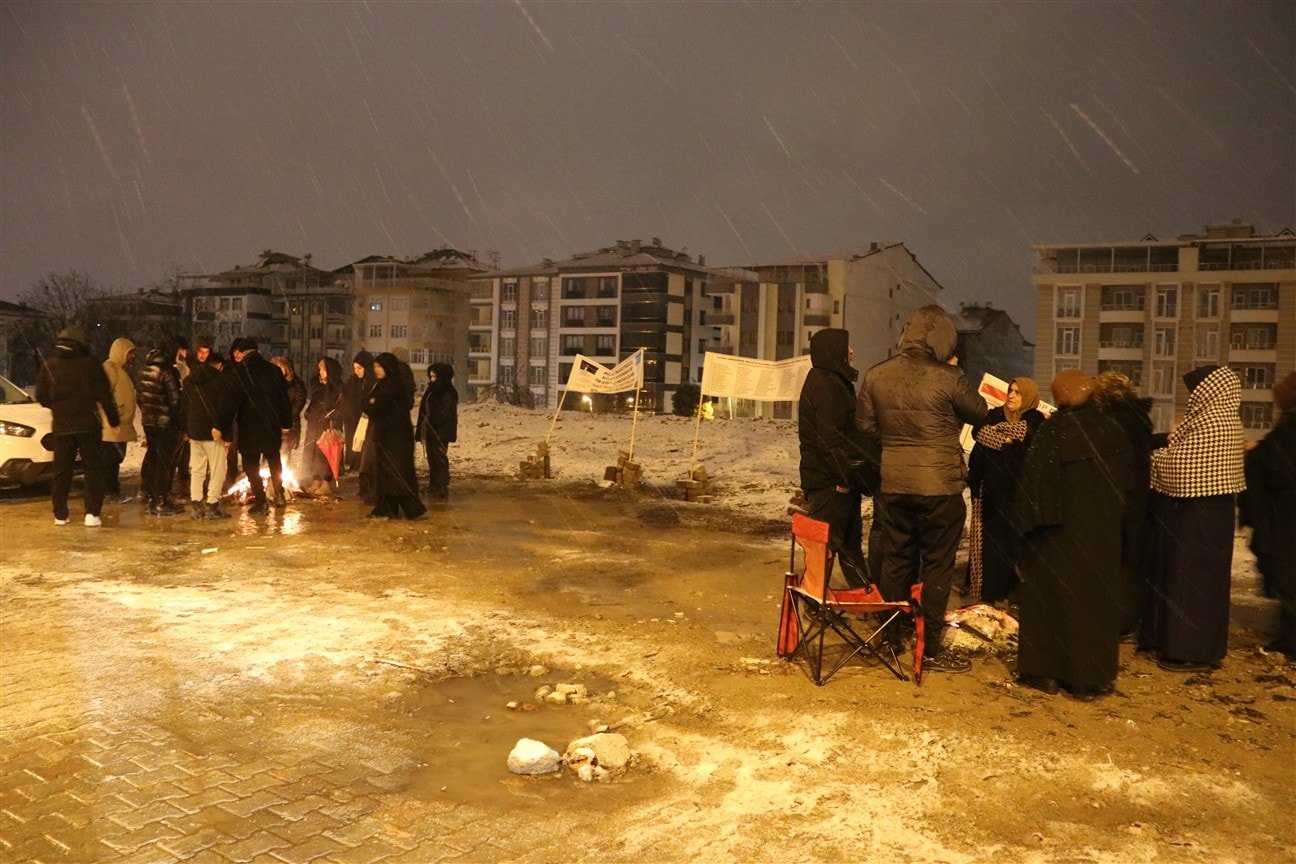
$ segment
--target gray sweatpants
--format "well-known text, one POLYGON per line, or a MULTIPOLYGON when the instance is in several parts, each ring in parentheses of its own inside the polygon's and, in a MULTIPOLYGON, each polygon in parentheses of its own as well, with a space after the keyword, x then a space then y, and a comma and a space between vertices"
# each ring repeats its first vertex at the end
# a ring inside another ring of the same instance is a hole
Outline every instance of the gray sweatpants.
POLYGON ((204 483, 207 487, 207 503, 212 504, 218 503, 223 490, 227 466, 227 453, 223 442, 190 440, 190 500, 194 502, 202 502, 204 483), (209 470, 212 475, 208 481, 209 470))

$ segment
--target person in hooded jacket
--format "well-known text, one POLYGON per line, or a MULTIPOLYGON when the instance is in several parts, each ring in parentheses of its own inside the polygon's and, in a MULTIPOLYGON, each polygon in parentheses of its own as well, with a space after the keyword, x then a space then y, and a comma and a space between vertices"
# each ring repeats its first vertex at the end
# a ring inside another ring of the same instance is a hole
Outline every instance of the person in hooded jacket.
POLYGON ((292 454, 298 449, 301 440, 302 426, 302 413, 305 407, 308 395, 305 386, 295 372, 295 367, 290 358, 282 354, 272 358, 271 362, 280 369, 285 379, 292 416, 292 424, 289 430, 284 432, 281 444, 281 458, 284 465, 288 465, 292 454))
POLYGON ((434 363, 427 368, 428 384, 420 401, 417 425, 417 439, 422 442, 429 467, 429 493, 435 500, 447 500, 450 479, 448 455, 448 446, 457 440, 457 412, 458 394, 453 384, 454 371, 452 365, 445 363, 434 363))
POLYGON ((1241 502, 1242 523, 1253 528, 1250 543, 1267 594, 1277 599, 1280 605, 1277 638, 1266 646, 1267 651, 1284 653, 1289 661, 1296 660, 1296 542, 1292 542, 1296 535, 1296 372, 1291 372, 1274 389, 1274 404, 1282 416, 1267 436, 1248 450, 1244 461, 1247 487, 1241 502))
POLYGON ((878 433, 882 447, 880 492, 874 499, 882 504, 880 516, 883 548, 880 588, 887 601, 905 601, 913 584, 922 582, 922 607, 926 625, 925 668, 941 671, 967 671, 970 662, 941 651, 947 604, 953 580, 955 557, 967 513, 963 498, 965 471, 960 434, 963 424, 980 424, 986 416, 988 407, 957 366, 951 364, 957 340, 955 325, 945 310, 931 304, 915 311, 905 324, 896 355, 867 371, 858 394, 856 422, 861 430, 878 433))
POLYGON ((1126 497, 1121 531, 1122 607, 1121 631, 1124 638, 1134 638, 1149 601, 1150 585, 1147 578, 1148 564, 1146 554, 1149 523, 1150 470, 1153 435, 1153 425, 1150 415, 1153 399, 1139 397, 1130 378, 1121 373, 1108 370, 1095 377, 1093 398, 1095 404, 1115 420, 1125 433, 1130 444, 1132 481, 1126 497))
POLYGON ((134 497, 122 495, 120 483, 120 466, 125 457, 128 443, 137 440, 134 422, 137 408, 135 386, 128 369, 136 357, 136 347, 130 339, 118 338, 111 345, 108 358, 102 366, 111 386, 121 423, 115 426, 110 425, 105 415, 103 429, 105 494, 119 504, 129 503, 134 497))
POLYGON ((372 504, 376 501, 374 470, 371 456, 366 456, 364 444, 368 439, 368 431, 358 453, 354 448, 356 430, 376 383, 376 379, 372 369, 375 361, 373 355, 362 349, 356 355, 353 361, 353 375, 344 386, 343 404, 346 410, 346 454, 347 464, 357 469, 359 483, 358 494, 363 501, 372 504))
POLYGON ((171 502, 171 490, 178 444, 182 431, 180 378, 174 364, 176 358, 164 348, 154 347, 148 352, 136 386, 137 401, 146 440, 146 452, 141 469, 141 487, 145 505, 150 515, 170 516, 180 512, 171 502))
POLYGON ((73 326, 60 331, 56 340, 53 356, 44 363, 39 371, 35 391, 36 400, 52 412, 51 432, 53 453, 52 506, 56 525, 66 525, 70 521, 68 501, 75 461, 79 452, 83 464, 85 487, 85 526, 100 527, 103 496, 103 451, 101 410, 110 426, 119 426, 120 418, 110 384, 101 364, 90 355, 87 340, 81 328, 73 326))
MULTIPOLYGON (((235 406, 228 379, 213 362, 193 363, 182 391, 186 434, 190 442, 190 497, 193 519, 222 519, 230 517, 219 505, 227 464, 225 448, 232 429, 235 406)), ((208 353, 209 361, 218 356, 208 353)))
POLYGON ((311 383, 309 400, 305 409, 306 428, 307 470, 313 484, 309 491, 318 495, 327 494, 333 473, 317 443, 321 435, 329 428, 342 428, 344 424, 342 403, 343 391, 341 366, 335 358, 325 356, 316 363, 316 371, 311 383))
POLYGON ((969 457, 968 480, 972 503, 969 537, 967 598, 978 598, 987 604, 1006 600, 1016 591, 1018 580, 1015 570, 1021 540, 1012 520, 1012 512, 1030 444, 1044 417, 1038 409, 1039 400, 1038 387, 1031 378, 1019 377, 1010 381, 1005 405, 989 410, 984 422, 973 429, 974 446, 969 457))
POLYGON ((369 515, 375 517, 418 519, 427 512, 418 496, 418 484, 414 464, 414 431, 410 419, 414 396, 414 383, 409 368, 391 353, 383 352, 376 358, 372 370, 375 377, 375 385, 362 409, 371 422, 365 445, 374 466, 376 505, 369 515))
POLYGON ((1245 489, 1243 433, 1240 417, 1241 381, 1231 369, 1214 365, 1195 368, 1182 376, 1190 395, 1184 416, 1169 434, 1165 447, 1152 452, 1151 471, 1153 525, 1151 585, 1151 601, 1140 630, 1140 648, 1158 654, 1158 666, 1171 671, 1192 672, 1207 671, 1219 665, 1227 653, 1227 646, 1236 496, 1245 489))
POLYGON ((286 381, 281 371, 260 354, 257 341, 250 337, 241 337, 232 347, 235 363, 235 401, 237 405, 238 439, 241 460, 250 488, 251 495, 248 513, 263 514, 270 510, 259 468, 263 458, 267 464, 271 482, 274 507, 279 508, 286 506, 280 452, 283 431, 291 427, 291 406, 288 398, 286 381))
POLYGON ((801 488, 808 503, 808 515, 829 525, 829 547, 837 554, 843 577, 849 587, 864 587, 872 582, 862 549, 861 495, 875 492, 867 477, 876 472, 880 452, 874 437, 856 428, 854 383, 859 373, 850 365, 853 357, 848 330, 828 328, 817 331, 810 339, 811 368, 803 384, 799 398, 798 425, 801 488))
POLYGON ((1129 440, 1118 424, 1091 399, 1094 379, 1076 368, 1059 372, 1051 387, 1059 411, 1041 425, 1028 452, 1020 492, 1015 501, 1016 523, 1023 533, 1018 682, 1051 694, 1064 688, 1076 699, 1087 700, 1112 692, 1117 673, 1120 636, 1121 531, 1126 496, 1135 482, 1129 440))

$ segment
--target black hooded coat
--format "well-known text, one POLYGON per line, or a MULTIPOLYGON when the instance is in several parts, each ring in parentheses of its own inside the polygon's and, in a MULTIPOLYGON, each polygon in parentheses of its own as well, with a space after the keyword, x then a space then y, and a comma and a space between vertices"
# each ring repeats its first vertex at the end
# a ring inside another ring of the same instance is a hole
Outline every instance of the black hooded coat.
POLYGON ((445 363, 433 363, 428 368, 428 372, 436 374, 436 380, 428 385, 421 398, 416 428, 418 440, 429 446, 443 447, 457 440, 457 413, 458 393, 453 384, 454 371, 450 365, 445 363))
POLYGON ((806 492, 839 486, 871 495, 876 486, 880 455, 880 448, 875 437, 859 430, 855 422, 856 410, 853 382, 859 373, 849 365, 849 334, 845 329, 827 328, 814 333, 810 342, 811 369, 804 381, 799 400, 798 425, 801 488, 806 492))
POLYGON ((55 345, 54 354, 40 369, 35 390, 36 401, 52 411, 52 432, 56 434, 92 432, 103 428, 98 408, 102 408, 110 426, 116 427, 120 422, 116 402, 102 364, 91 356, 83 334, 77 328, 68 328, 60 333, 55 345))
POLYGON ((332 357, 320 358, 326 367, 327 381, 322 381, 318 373, 318 363, 310 385, 309 398, 305 411, 307 429, 308 443, 313 443, 330 424, 341 427, 343 418, 339 409, 343 394, 342 373, 340 363, 332 357))
POLYGON ((391 354, 384 352, 374 361, 383 368, 386 377, 379 379, 375 376, 376 384, 362 408, 370 422, 365 448, 373 447, 376 489, 379 496, 418 496, 418 485, 414 462, 414 432, 410 417, 414 395, 413 378, 408 366, 391 354))
POLYGON ((235 363, 234 394, 238 407, 237 411, 239 446, 244 453, 254 450, 265 452, 279 451, 283 429, 291 428, 292 412, 287 390, 287 383, 280 369, 263 357, 258 350, 245 353, 241 362, 235 363))

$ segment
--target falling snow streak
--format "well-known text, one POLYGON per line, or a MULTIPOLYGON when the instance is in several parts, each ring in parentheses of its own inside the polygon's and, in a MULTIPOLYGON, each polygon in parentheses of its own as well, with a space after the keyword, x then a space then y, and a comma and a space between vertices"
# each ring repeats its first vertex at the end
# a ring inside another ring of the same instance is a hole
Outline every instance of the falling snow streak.
POLYGON ((1296 87, 1270 59, 1252 40, 1246 39, 1247 43, 1289 91, 1296 93, 1296 87))
POLYGON ((116 184, 124 202, 126 197, 123 184, 105 146, 95 123, 88 109, 82 106, 82 114, 88 125, 102 159, 109 173, 116 184))
POLYGON ((871 195, 867 191, 847 170, 842 172, 847 179, 860 193, 865 200, 877 214, 881 218, 885 219, 887 215, 878 205, 871 195))
POLYGON ((719 205, 713 205, 720 214, 734 235, 744 247, 744 249, 748 249, 745 240, 725 210, 719 205))
POLYGON ((117 232, 124 256, 132 268, 137 266, 135 258, 123 228, 116 206, 110 202, 110 206, 117 232))
POLYGON ((762 201, 761 206, 769 219, 787 244, 794 252, 805 253, 794 244, 788 235, 769 209, 767 205, 762 201))
POLYGON ((1065 131, 1055 118, 1049 112, 1043 111, 1044 115, 1071 151, 1076 158, 1084 167, 1088 168, 1081 154, 1065 131))
POLYGON ((884 178, 878 177, 880 183, 924 216, 929 215, 925 209, 884 178))
POLYGON ((393 203, 388 193, 379 164, 375 163, 373 167, 379 183, 380 189, 389 207, 393 206, 393 203))
POLYGON ((465 214, 475 226, 476 220, 462 195, 456 185, 452 180, 436 155, 428 146, 427 151, 432 160, 450 188, 459 204, 465 214))
POLYGON ((848 51, 836 37, 830 34, 830 39, 851 67, 859 72, 860 67, 852 57, 848 51))
POLYGON ((136 134, 137 140, 147 162, 151 164, 152 160, 140 120, 135 102, 127 86, 123 81, 122 89, 129 108, 129 110, 136 134))
POLYGON ((1070 107, 1107 145, 1112 151, 1126 166, 1130 171, 1136 175, 1140 173, 1136 166, 1132 163, 1099 125, 1093 120, 1075 103, 1071 103, 1070 107))
POLYGON ((515 5, 525 18, 528 23, 544 44, 551 53, 556 53, 552 44, 520 0, 514 0, 515 5))

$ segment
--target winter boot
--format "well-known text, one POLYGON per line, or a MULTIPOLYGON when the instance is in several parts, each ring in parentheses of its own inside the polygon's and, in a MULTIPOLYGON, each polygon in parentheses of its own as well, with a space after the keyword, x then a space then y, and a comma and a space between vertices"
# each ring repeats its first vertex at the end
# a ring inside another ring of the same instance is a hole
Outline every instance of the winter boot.
POLYGON ((230 518, 230 514, 224 511, 220 508, 219 503, 206 504, 206 518, 211 519, 225 519, 230 518))
POLYGON ((175 507, 169 499, 162 499, 157 506, 156 515, 163 516, 173 516, 182 512, 180 508, 175 507))
POLYGON ((194 520, 201 520, 207 518, 207 512, 204 504, 200 501, 194 501, 192 504, 192 509, 191 518, 194 520))

